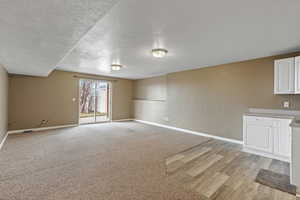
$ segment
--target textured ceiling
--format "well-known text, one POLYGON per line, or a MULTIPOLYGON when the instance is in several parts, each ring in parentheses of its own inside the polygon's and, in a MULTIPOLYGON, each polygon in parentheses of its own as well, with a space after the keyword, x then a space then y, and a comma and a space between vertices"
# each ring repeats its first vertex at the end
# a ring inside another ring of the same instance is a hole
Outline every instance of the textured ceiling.
POLYGON ((1 0, 0 11, 0 63, 3 64, 10 73, 43 76, 47 76, 56 66, 56 65, 64 56, 93 25, 110 10, 117 0, 47 0, 43 1, 31 0, 1 0))
POLYGON ((45 1, 23 0, 1 0, 0 13, 0 63, 4 65, 10 73, 42 76, 46 76, 55 68, 65 70, 135 79, 149 77, 184 70, 221 64, 296 51, 300 51, 300 26, 298 26, 300 17, 300 0, 250 0, 228 0, 224 1, 214 0, 123 0, 116 4, 117 0, 57 0, 45 1), (151 48, 161 47, 169 49, 169 54, 163 60, 151 57, 151 48), (125 66, 123 70, 116 72, 110 72, 110 63, 119 63, 125 66))
MULTIPOLYGON (((58 69, 136 79, 158 75, 184 70, 238 61, 296 51, 300 50, 300 28, 299 24, 300 14, 300 0, 294 0, 228 0, 224 1, 212 0, 123 0, 112 8, 82 39, 78 45, 58 65, 58 69), (153 47, 163 47, 169 50, 168 56, 162 59, 156 59, 151 56, 150 52, 153 47), (110 66, 112 62, 123 64, 126 68, 117 72, 110 72, 110 66)), ((43 59, 53 59, 47 57, 43 59)))

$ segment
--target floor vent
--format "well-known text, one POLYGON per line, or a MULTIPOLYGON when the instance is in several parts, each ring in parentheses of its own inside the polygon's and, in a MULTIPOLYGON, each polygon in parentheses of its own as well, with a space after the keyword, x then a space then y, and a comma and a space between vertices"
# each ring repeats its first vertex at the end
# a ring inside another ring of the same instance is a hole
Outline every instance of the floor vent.
POLYGON ((22 133, 32 133, 34 131, 32 130, 27 130, 22 133))

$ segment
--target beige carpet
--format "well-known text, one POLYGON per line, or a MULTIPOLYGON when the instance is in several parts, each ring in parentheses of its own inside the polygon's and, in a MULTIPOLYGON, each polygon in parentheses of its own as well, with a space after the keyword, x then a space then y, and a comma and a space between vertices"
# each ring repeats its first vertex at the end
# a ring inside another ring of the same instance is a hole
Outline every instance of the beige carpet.
POLYGON ((52 199, 63 200, 113 200, 147 200, 190 200, 199 199, 195 193, 183 189, 181 182, 176 180, 176 177, 167 177, 165 169, 165 158, 178 152, 207 140, 206 138, 156 127, 141 124, 133 122, 89 125, 72 128, 28 134, 10 135, 3 148, 0 152, 0 200, 47 200, 52 199))

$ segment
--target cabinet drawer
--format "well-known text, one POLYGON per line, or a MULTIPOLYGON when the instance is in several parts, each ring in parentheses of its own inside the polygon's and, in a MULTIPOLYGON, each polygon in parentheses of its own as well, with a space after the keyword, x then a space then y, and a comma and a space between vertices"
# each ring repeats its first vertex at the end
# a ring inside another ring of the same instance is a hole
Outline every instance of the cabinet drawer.
POLYGON ((274 126, 274 120, 271 118, 262 117, 250 116, 245 116, 244 119, 245 117, 245 122, 248 124, 253 124, 269 126, 274 126))

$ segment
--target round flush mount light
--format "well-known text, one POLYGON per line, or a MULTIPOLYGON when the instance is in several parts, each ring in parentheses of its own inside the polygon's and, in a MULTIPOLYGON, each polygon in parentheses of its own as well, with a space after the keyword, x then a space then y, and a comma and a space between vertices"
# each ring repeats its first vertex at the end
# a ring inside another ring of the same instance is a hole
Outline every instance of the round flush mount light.
POLYGON ((113 71, 117 71, 121 70, 122 66, 123 65, 117 64, 113 64, 112 63, 111 68, 113 71))
POLYGON ((156 48, 158 49, 153 49, 152 52, 153 57, 160 58, 162 58, 166 56, 168 52, 168 50, 160 48, 156 48))

